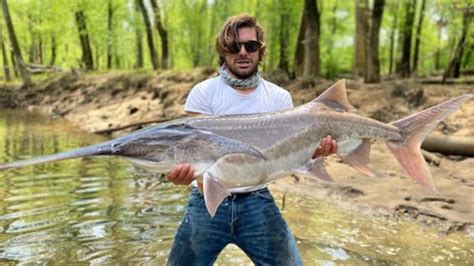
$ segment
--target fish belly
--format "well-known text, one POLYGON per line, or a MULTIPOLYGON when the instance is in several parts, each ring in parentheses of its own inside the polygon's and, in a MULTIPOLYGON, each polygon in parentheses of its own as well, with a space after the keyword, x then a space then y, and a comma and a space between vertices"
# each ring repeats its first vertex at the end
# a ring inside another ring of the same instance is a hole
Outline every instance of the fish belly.
POLYGON ((218 178, 222 185, 227 188, 233 188, 249 186, 254 186, 270 182, 270 181, 284 177, 294 173, 309 161, 319 143, 314 143, 311 145, 305 146, 295 151, 287 152, 284 148, 280 151, 269 151, 264 155, 267 155, 267 160, 256 158, 251 156, 238 154, 225 156, 220 159, 206 171, 213 177, 218 178))

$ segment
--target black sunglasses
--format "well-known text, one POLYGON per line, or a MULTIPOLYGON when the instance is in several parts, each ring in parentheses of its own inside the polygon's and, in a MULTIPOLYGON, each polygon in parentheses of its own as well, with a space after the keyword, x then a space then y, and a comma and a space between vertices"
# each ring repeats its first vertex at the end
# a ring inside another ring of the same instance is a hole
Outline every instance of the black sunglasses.
POLYGON ((248 53, 252 53, 257 51, 258 50, 262 47, 262 45, 259 41, 251 40, 250 41, 244 42, 235 42, 237 41, 232 42, 228 48, 228 51, 232 54, 237 54, 240 52, 242 44, 243 46, 244 44, 245 49, 248 53))

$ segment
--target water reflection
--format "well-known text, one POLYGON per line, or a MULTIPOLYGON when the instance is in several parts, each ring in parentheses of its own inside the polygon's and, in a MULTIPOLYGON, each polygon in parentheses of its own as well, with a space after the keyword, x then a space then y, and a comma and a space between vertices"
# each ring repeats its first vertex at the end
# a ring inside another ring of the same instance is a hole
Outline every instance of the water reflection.
MULTIPOLYGON (((385 265, 413 264, 426 265, 432 265, 436 263, 462 265, 472 265, 474 261, 474 243, 469 241, 463 233, 457 233, 446 236, 440 236, 435 229, 424 228, 412 221, 368 217, 357 213, 353 213, 347 210, 343 211, 339 208, 325 201, 317 201, 301 196, 286 195, 286 204, 293 207, 284 209, 284 214, 298 239, 298 243, 306 265, 318 265, 322 264, 329 265, 334 262, 338 265, 364 265, 368 264, 385 265)), ((281 193, 276 193, 278 199, 282 197, 281 193)))
MULTIPOLYGON (((176 228, 181 216, 187 196, 187 188, 178 188, 167 183, 157 185, 158 177, 138 172, 128 163, 123 160, 114 158, 80 159, 29 167, 2 173, 0 181, 0 257, 2 261, 71 263, 86 262, 93 264, 154 261, 158 263, 164 262, 176 228)), ((102 141, 101 137, 81 133, 63 121, 58 121, 45 117, 19 112, 5 112, 0 118, 0 156, 2 161, 8 161, 28 158, 36 155, 47 154, 102 141)))
MULTIPOLYGON (((123 159, 105 157, 97 159, 84 158, 29 167, 0 173, 0 263, 79 264, 141 264, 164 265, 175 232, 184 210, 189 191, 187 187, 178 187, 163 181, 161 177, 137 170, 123 159)), ((294 195, 287 195, 286 207, 283 213, 296 235, 303 258, 307 265, 363 264, 404 264, 412 262, 422 264, 474 264, 474 245, 458 233, 442 238, 433 231, 423 230, 414 223, 361 217, 342 210, 326 202, 294 195)), ((29 113, 14 111, 0 112, 0 162, 8 161, 57 152, 102 141, 106 139, 77 131, 68 123, 29 113)), ((247 257, 234 246, 228 246, 218 259, 217 265, 232 265, 251 264, 247 257)), ((281 202, 283 195, 278 190, 275 194, 276 202, 281 202)))

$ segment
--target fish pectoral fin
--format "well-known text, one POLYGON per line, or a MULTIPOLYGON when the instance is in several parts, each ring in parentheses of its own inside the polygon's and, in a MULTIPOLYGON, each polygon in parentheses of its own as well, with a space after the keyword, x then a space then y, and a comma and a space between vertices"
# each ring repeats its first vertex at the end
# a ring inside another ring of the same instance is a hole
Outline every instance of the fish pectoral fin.
POLYGON ((203 178, 203 184, 204 196, 206 207, 211 217, 214 217, 217 210, 219 206, 225 198, 231 195, 224 187, 217 178, 212 177, 208 172, 205 172, 203 178))
POLYGON ((297 171, 297 173, 298 173, 309 178, 316 179, 328 182, 334 182, 333 178, 329 175, 324 165, 324 157, 318 157, 315 159, 313 159, 309 161, 307 165, 297 171))
POLYGON ((369 160, 370 150, 372 143, 372 141, 368 139, 364 139, 357 148, 356 148, 348 154, 344 155, 339 155, 343 161, 363 174, 368 176, 375 177, 376 175, 372 168, 369 165, 369 160))

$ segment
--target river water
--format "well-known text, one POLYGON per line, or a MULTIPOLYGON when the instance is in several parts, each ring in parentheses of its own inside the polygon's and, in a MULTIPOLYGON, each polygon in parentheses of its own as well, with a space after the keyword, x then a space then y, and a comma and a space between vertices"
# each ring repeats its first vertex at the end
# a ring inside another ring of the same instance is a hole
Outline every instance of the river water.
MULTIPOLYGON (((30 263, 67 265, 76 264, 102 264, 165 265, 167 255, 186 205, 189 188, 168 183, 159 176, 145 173, 136 169, 128 162, 120 158, 98 157, 71 160, 24 168, 0 173, 0 264, 30 263)), ((434 229, 428 229, 408 221, 368 217, 342 209, 328 202, 302 196, 285 195, 285 207, 282 212, 296 236, 305 265, 384 265, 415 264, 426 265, 437 264, 474 265, 474 245, 460 232, 441 237, 434 229)), ((105 141, 104 137, 84 133, 66 121, 21 111, 0 111, 0 162, 29 158, 105 141)), ((235 246, 228 246, 218 258, 217 265, 234 265, 251 264, 248 258, 235 246)), ((283 192, 275 191, 275 200, 282 207, 283 192)))

